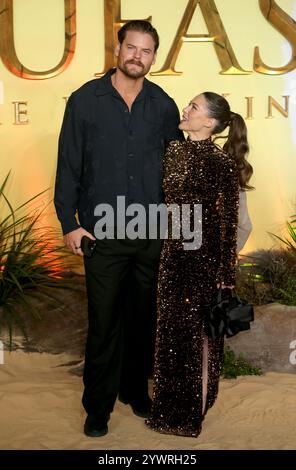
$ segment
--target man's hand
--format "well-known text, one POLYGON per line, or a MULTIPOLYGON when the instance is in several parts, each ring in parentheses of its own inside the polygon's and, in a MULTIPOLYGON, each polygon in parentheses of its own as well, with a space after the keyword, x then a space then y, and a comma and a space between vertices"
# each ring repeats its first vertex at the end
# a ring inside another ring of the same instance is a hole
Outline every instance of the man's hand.
POLYGON ((78 255, 83 256, 83 252, 82 252, 80 247, 81 241, 82 236, 86 236, 92 239, 92 240, 96 240, 94 236, 81 227, 77 229, 66 234, 63 238, 64 242, 68 249, 72 251, 74 254, 78 255))

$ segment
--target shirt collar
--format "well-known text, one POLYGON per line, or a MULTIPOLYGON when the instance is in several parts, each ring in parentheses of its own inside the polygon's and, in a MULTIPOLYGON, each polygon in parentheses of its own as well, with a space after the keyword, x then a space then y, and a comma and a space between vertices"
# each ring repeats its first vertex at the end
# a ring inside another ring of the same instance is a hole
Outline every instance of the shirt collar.
POLYGON ((113 88, 112 84, 111 79, 112 74, 114 73, 116 69, 114 68, 108 71, 104 76, 99 79, 97 79, 97 83, 95 93, 98 96, 113 93, 113 88))
MULTIPOLYGON (((111 77, 116 70, 116 68, 111 68, 105 75, 99 79, 97 79, 97 84, 95 92, 96 96, 100 96, 113 93, 114 91, 114 87, 112 86, 111 77)), ((145 78, 144 79, 143 87, 142 91, 146 94, 150 96, 155 97, 157 96, 155 92, 156 91, 153 86, 153 85, 150 81, 145 78)))

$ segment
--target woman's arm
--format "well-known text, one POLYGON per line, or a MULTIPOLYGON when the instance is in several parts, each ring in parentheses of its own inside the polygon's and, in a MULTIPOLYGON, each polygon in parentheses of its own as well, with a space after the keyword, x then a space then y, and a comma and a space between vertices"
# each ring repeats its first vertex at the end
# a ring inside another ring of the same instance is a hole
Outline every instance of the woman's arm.
POLYGON ((240 189, 239 196, 239 202, 238 223, 237 246, 237 253, 239 253, 243 248, 248 239, 250 234, 252 230, 252 223, 248 213, 247 200, 246 191, 240 189))
POLYGON ((217 283, 232 287, 235 283, 235 268, 237 256, 236 250, 237 242, 238 211, 239 201, 239 176, 235 161, 225 158, 221 165, 220 194, 220 209, 221 213, 220 218, 220 264, 217 277, 217 283))

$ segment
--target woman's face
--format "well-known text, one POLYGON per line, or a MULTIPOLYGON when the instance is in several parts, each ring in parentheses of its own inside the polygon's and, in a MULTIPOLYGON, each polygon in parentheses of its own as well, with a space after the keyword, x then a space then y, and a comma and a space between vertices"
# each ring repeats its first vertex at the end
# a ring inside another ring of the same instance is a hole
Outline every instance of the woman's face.
POLYGON ((201 94, 193 98, 187 106, 183 110, 182 119, 179 125, 179 128, 184 131, 191 132, 199 132, 205 130, 209 131, 213 127, 214 119, 209 117, 208 112, 206 98, 201 94))

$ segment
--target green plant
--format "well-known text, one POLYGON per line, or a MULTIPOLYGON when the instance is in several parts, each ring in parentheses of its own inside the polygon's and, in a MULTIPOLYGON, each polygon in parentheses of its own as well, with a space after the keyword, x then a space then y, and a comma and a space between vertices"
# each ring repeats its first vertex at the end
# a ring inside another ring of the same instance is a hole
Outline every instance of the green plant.
POLYGON ((280 241, 284 247, 281 251, 285 266, 282 266, 281 271, 282 271, 280 279, 273 279, 272 281, 274 297, 280 302, 289 305, 296 305, 296 215, 292 215, 286 223, 289 237, 283 237, 273 234, 270 235, 280 241))
POLYGON ((236 281, 237 290, 241 296, 258 305, 275 301, 289 305, 296 305, 296 215, 292 215, 286 223, 288 231, 288 237, 283 237, 270 233, 271 236, 281 243, 281 247, 276 249, 263 250, 259 250, 241 258, 238 265, 236 281))
POLYGON ((274 234, 269 234, 272 236, 276 238, 282 242, 290 252, 292 255, 296 256, 296 215, 294 215, 289 218, 291 219, 287 221, 286 224, 288 230, 289 238, 283 238, 279 236, 274 234))
POLYGON ((256 256, 257 252, 248 256, 242 257, 238 263, 236 275, 236 288, 239 294, 242 298, 246 298, 250 302, 256 305, 259 305, 270 302, 272 298, 270 294, 270 286, 263 275, 260 261, 260 257, 256 256))
POLYGON ((224 352, 224 362, 221 374, 223 378, 229 379, 244 375, 262 375, 261 369, 253 366, 244 358, 243 354, 240 354, 237 358, 233 350, 231 350, 227 345, 224 352))
POLYGON ((274 289, 275 293, 275 296, 279 302, 284 304, 287 305, 292 305, 290 306, 296 305, 296 274, 294 271, 294 274, 289 276, 284 286, 284 287, 274 289))
POLYGON ((237 273, 237 290, 242 297, 255 304, 259 305, 277 301, 277 302, 286 303, 290 305, 296 305, 296 256, 288 249, 279 249, 261 250, 251 253, 240 262, 237 273))
POLYGON ((69 255, 65 252, 63 247, 55 244, 57 234, 53 228, 40 226, 42 217, 44 213, 44 207, 30 208, 33 202, 38 202, 45 191, 38 194, 15 209, 11 205, 4 192, 9 177, 9 173, 0 188, 0 203, 6 210, 1 210, 1 214, 6 212, 7 215, 0 219, 0 327, 7 326, 11 345, 14 327, 18 327, 27 338, 24 311, 36 319, 40 319, 40 314, 32 301, 33 298, 42 298, 54 303, 59 301, 54 294, 56 288, 70 287, 68 279, 63 276, 63 272, 68 270, 71 265, 69 261, 69 255))

